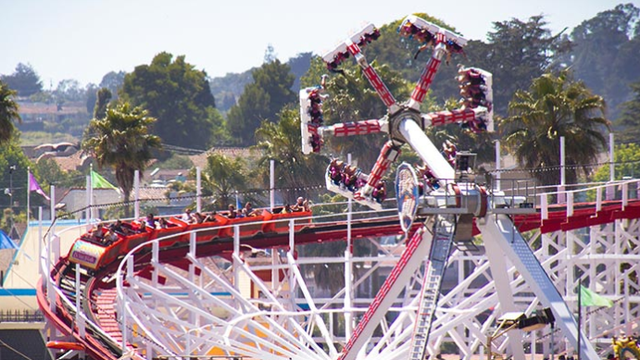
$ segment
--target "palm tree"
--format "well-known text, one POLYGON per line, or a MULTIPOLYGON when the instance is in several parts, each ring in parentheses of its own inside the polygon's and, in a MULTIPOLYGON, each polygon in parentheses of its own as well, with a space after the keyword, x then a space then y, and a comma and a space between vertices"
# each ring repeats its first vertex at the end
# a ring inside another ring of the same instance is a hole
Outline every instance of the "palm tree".
POLYGON ((534 171, 534 176, 544 185, 559 184, 559 171, 553 168, 548 171, 541 171, 542 169, 559 165, 559 138, 564 136, 566 162, 569 166, 566 170, 566 181, 569 185, 577 181, 578 166, 586 174, 590 173, 588 164, 595 164, 599 151, 606 146, 606 138, 603 133, 611 124, 605 117, 605 102, 603 98, 594 94, 580 81, 573 81, 569 70, 563 70, 558 76, 548 73, 534 80, 528 91, 518 90, 509 105, 511 116, 503 120, 505 131, 505 142, 514 154, 519 164, 534 171))
POLYGON ((17 121, 20 122, 21 120, 18 110, 18 106, 13 97, 18 93, 15 91, 10 89, 7 84, 6 84, 0 80, 0 144, 8 142, 12 137, 16 130, 13 121, 17 121))
POLYGON ((232 160, 227 156, 217 153, 213 153, 207 157, 207 163, 205 168, 201 175, 201 179, 205 190, 205 195, 209 191, 215 196, 216 200, 220 200, 219 205, 222 209, 226 209, 226 205, 230 203, 235 191, 246 189, 247 178, 244 174, 244 169, 246 168, 246 164, 243 159, 239 157, 232 160))
POLYGON ((272 158, 276 163, 276 186, 280 188, 292 189, 284 194, 284 198, 290 203, 294 203, 298 196, 308 197, 312 192, 304 189, 309 186, 324 183, 324 170, 328 164, 328 160, 316 154, 306 155, 302 154, 301 146, 300 119, 298 111, 290 108, 284 108, 279 114, 279 121, 275 123, 264 121, 256 131, 256 138, 259 143, 253 147, 261 152, 261 156, 258 162, 258 168, 262 170, 262 177, 265 181, 269 176, 269 162, 272 158))
POLYGON ((129 201, 133 185, 135 170, 143 171, 147 163, 152 157, 152 150, 161 148, 161 141, 159 137, 149 134, 149 128, 157 119, 149 117, 147 111, 139 107, 132 108, 126 101, 113 107, 109 106, 103 119, 92 119, 89 126, 95 130, 94 136, 87 139, 83 142, 83 148, 95 156, 99 167, 112 167, 115 171, 116 179, 124 194, 124 200, 129 201))

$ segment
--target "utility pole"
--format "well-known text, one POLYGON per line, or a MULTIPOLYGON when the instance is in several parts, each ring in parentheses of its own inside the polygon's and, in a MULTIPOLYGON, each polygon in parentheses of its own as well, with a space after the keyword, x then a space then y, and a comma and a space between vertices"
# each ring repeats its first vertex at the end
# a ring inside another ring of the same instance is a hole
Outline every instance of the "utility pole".
MULTIPOLYGON (((14 164, 9 166, 10 182, 9 186, 10 190, 9 193, 10 200, 9 209, 13 210, 14 203, 13 196, 13 185, 12 181, 13 173, 16 169, 16 165, 14 164)), ((11 214, 11 227, 13 227, 14 220, 15 216, 15 214, 11 214)), ((0 355, 0 360, 1 360, 1 353, 0 355)))
POLYGON ((10 202, 9 207, 11 210, 13 206, 13 190, 12 181, 13 173, 16 169, 16 165, 10 165, 9 167, 10 181, 9 188, 9 192, 8 194, 10 198, 10 202))

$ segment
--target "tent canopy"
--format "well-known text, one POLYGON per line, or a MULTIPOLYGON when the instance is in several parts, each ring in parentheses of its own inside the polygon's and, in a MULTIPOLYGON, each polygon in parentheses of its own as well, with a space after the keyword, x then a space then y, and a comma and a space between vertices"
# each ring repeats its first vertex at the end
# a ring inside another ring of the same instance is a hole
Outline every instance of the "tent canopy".
POLYGON ((0 249, 18 249, 18 247, 14 242, 3 230, 0 230, 0 249))

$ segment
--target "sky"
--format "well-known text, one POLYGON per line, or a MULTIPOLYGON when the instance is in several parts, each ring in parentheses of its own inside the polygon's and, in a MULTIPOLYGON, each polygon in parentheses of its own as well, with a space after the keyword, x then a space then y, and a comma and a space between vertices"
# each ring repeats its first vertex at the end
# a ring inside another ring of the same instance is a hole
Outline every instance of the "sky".
POLYGON ((511 0, 446 0, 441 2, 430 0, 368 0, 364 1, 328 0, 312 1, 276 0, 0 0, 0 74, 8 75, 14 72, 18 63, 30 64, 41 78, 45 89, 54 88, 63 79, 76 79, 83 86, 89 83, 99 84, 103 76, 110 71, 133 71, 136 65, 149 64, 155 54, 165 51, 175 55, 186 55, 186 61, 213 77, 242 72, 262 64, 267 46, 272 45, 279 60, 285 61, 301 52, 325 53, 368 23, 381 26, 416 12, 422 12, 443 20, 468 39, 486 40, 486 34, 493 30, 493 22, 517 18, 523 20, 535 15, 544 15, 553 33, 569 26, 569 31, 583 21, 628 0, 539 0, 533 1, 511 0))

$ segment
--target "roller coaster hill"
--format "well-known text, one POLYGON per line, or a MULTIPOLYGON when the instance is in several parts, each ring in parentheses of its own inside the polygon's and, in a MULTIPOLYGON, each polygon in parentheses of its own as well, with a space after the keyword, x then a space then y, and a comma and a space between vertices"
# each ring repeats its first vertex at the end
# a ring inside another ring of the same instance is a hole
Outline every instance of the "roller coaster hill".
MULTIPOLYGON (((380 118, 325 125, 322 116, 322 102, 330 95, 322 85, 300 90, 302 152, 321 152, 325 136, 354 136, 377 132, 389 135, 370 173, 337 159, 328 164, 324 180, 327 189, 348 199, 336 212, 322 215, 318 203, 308 211, 281 214, 273 204, 253 218, 233 219, 220 215, 213 221, 193 225, 169 216, 166 229, 139 227, 137 233, 119 234, 112 244, 94 241, 87 227, 67 231, 77 234, 72 241, 63 241, 65 234, 53 225, 46 232, 38 261, 42 274, 37 287, 37 303, 47 319, 45 333, 56 358, 134 359, 173 359, 212 358, 349 360, 356 359, 424 359, 452 351, 465 360, 476 357, 525 359, 525 355, 551 357, 563 355, 596 360, 613 351, 612 338, 636 332, 640 310, 637 275, 640 265, 639 180, 612 181, 602 184, 562 184, 552 188, 538 188, 533 181, 515 181, 495 176, 490 185, 476 183, 472 155, 460 152, 449 142, 441 152, 423 132, 428 127, 455 123, 472 132, 493 130, 492 74, 478 68, 461 68, 458 79, 464 97, 458 110, 421 114, 420 105, 443 58, 462 52, 467 40, 413 15, 402 22, 398 34, 415 39, 432 53, 409 100, 399 103, 364 57, 363 49, 380 35, 374 25, 368 25, 323 56, 329 71, 339 73, 341 63, 353 58, 388 110, 380 118), (386 199, 387 190, 382 180, 404 144, 410 145, 424 163, 417 167, 400 163, 395 174, 395 199, 386 199), (579 283, 604 298, 609 306, 588 309, 577 319, 579 283), (354 202, 369 210, 353 211, 354 202)), ((618 348, 631 348, 632 341, 618 343, 618 348)))

